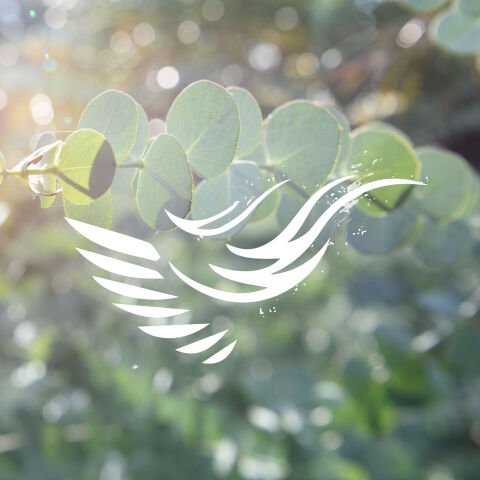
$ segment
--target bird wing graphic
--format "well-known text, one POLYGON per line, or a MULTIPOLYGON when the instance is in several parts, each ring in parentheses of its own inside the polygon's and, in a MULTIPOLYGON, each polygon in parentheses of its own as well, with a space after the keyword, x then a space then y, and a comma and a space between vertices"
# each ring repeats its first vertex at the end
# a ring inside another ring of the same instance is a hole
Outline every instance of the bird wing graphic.
MULTIPOLYGON (((338 213, 343 210, 347 211, 362 196, 372 190, 397 185, 424 185, 420 182, 404 179, 382 179, 359 185, 354 183, 347 188, 341 197, 332 202, 307 232, 295 238, 319 200, 335 187, 344 182, 355 177, 347 176, 335 180, 322 187, 309 198, 286 227, 274 239, 259 247, 247 249, 226 245, 232 254, 248 259, 275 260, 270 266, 255 270, 233 270, 213 265, 209 265, 219 276, 238 283, 261 288, 250 292, 227 292, 204 285, 187 276, 170 262, 170 267, 181 280, 192 288, 212 298, 226 302, 241 303, 251 303, 270 299, 280 295, 293 288, 304 280, 316 267, 323 257, 330 243, 328 239, 320 251, 297 267, 289 268, 292 264, 309 251, 330 220, 338 213)), ((208 229, 204 227, 214 220, 207 219, 201 223, 177 217, 167 212, 174 224, 185 232, 204 237, 225 233, 239 224, 250 215, 260 203, 277 188, 287 182, 283 182, 270 188, 234 219, 222 226, 208 229)), ((223 212, 214 218, 223 216, 223 212)))
MULTIPOLYGON (((94 275, 93 279, 105 289, 122 297, 134 300, 165 301, 176 299, 179 297, 155 289, 142 287, 129 283, 129 279, 140 279, 146 281, 160 280, 164 277, 154 268, 146 267, 133 262, 138 258, 155 262, 161 258, 159 253, 151 243, 126 235, 69 218, 65 218, 71 227, 84 237, 93 243, 108 250, 108 255, 101 254, 80 248, 76 249, 83 257, 98 268, 120 278, 115 280, 94 275), (115 258, 113 254, 121 254, 130 257, 128 261, 115 258)), ((209 323, 192 324, 188 323, 172 324, 138 326, 141 331, 151 336, 164 339, 177 339, 193 335, 208 327, 209 323)), ((173 308, 153 305, 143 305, 120 303, 113 303, 118 308, 137 317, 156 319, 166 319, 188 313, 188 309, 173 308)), ((177 349, 180 353, 189 354, 200 354, 215 346, 226 334, 226 330, 193 342, 177 349)), ((237 341, 233 341, 223 348, 208 357, 203 363, 208 364, 218 363, 226 359, 234 349, 237 341)))
MULTIPOLYGON (((405 179, 381 179, 362 184, 352 183, 339 198, 335 198, 307 231, 299 236, 301 229, 319 200, 335 187, 355 177, 347 176, 335 180, 322 187, 308 199, 289 223, 276 237, 261 246, 247 249, 226 244, 230 254, 250 260, 272 260, 271 265, 255 270, 233 270, 214 265, 208 265, 212 270, 227 280, 257 288, 248 292, 236 292, 219 290, 194 280, 179 270, 173 263, 169 262, 170 268, 179 279, 193 289, 216 300, 235 303, 253 303, 275 298, 300 284, 318 265, 324 256, 330 244, 330 239, 319 250, 296 267, 290 266, 309 252, 315 241, 336 214, 349 209, 362 196, 372 190, 395 185, 423 185, 423 183, 405 179)), ((92 277, 100 286, 113 293, 129 299, 167 302, 178 297, 154 289, 141 287, 128 282, 129 278, 151 281, 164 279, 157 269, 133 263, 131 257, 156 262, 162 257, 151 243, 130 236, 67 218, 67 222, 80 234, 95 244, 108 250, 109 256, 78 248, 78 252, 93 265, 120 278, 115 280, 97 276, 92 277), (126 255, 129 261, 112 257, 111 253, 126 255)), ((211 217, 200 220, 190 220, 178 217, 166 210, 167 215, 178 228, 189 234, 201 237, 209 237, 228 232, 250 217, 261 203, 275 190, 285 184, 288 180, 272 187, 255 199, 235 217, 220 226, 208 228, 210 224, 222 219, 238 207, 238 201, 211 217)), ((165 319, 182 315, 190 311, 185 309, 153 305, 114 303, 116 307, 135 316, 153 319, 165 319)), ((198 333, 210 324, 175 324, 140 326, 140 330, 149 335, 166 339, 181 338, 198 333)), ((200 354, 212 348, 226 336, 228 330, 223 330, 176 349, 183 354, 200 354)), ((234 349, 237 341, 233 341, 202 362, 206 364, 218 363, 226 359, 234 349)))

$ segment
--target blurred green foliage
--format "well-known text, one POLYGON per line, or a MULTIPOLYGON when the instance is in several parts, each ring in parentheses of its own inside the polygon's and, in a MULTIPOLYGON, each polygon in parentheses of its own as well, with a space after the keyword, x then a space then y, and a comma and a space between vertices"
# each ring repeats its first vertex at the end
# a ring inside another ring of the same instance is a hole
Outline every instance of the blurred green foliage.
MULTIPOLYGON (((209 302, 169 278, 173 290, 188 301, 197 322, 213 322, 214 331, 229 328, 238 340, 237 352, 225 363, 209 369, 175 352, 173 346, 140 334, 129 315, 114 310, 96 289, 74 248, 76 239, 62 220, 61 204, 42 211, 9 178, 0 190, 0 479, 171 479, 412 480, 477 480, 480 469, 479 292, 479 223, 475 197, 448 212, 432 191, 419 192, 387 217, 377 219, 356 210, 345 227, 347 246, 340 231, 326 261, 299 289, 267 304, 235 307, 209 302), (377 256, 386 245, 407 246, 415 241, 415 247, 377 256), (412 221, 412 208, 424 205, 425 215, 412 221), (449 223, 435 221, 439 210, 449 223), (387 219, 392 224, 386 229, 376 222, 387 219)), ((424 32, 436 12, 417 15, 392 2, 325 0, 279 2, 274 0, 140 1, 18 2, 2 0, 0 59, 0 145, 10 168, 27 154, 45 130, 72 130, 88 100, 108 87, 126 90, 144 107, 150 119, 150 136, 161 132, 163 118, 180 88, 200 78, 245 86, 253 92, 265 114, 286 101, 301 97, 327 104, 341 104, 353 126, 387 118, 408 134, 416 144, 468 145, 462 138, 478 126, 478 66, 474 57, 456 57, 432 45, 424 32)), ((194 277, 202 279, 206 264, 226 261, 221 242, 192 242, 176 232, 154 236, 153 242, 167 258, 189 266, 194 277)), ((117 229, 150 239, 151 231, 139 221, 129 196, 101 197, 100 221, 115 216, 117 229)), ((455 184, 477 178, 462 160, 450 171, 431 168, 456 202, 455 184)), ((271 224, 251 223, 237 241, 255 245, 271 236, 271 224)), ((467 156, 473 164, 478 156, 478 141, 467 156)), ((296 203, 295 194, 282 196, 280 203, 296 203)))

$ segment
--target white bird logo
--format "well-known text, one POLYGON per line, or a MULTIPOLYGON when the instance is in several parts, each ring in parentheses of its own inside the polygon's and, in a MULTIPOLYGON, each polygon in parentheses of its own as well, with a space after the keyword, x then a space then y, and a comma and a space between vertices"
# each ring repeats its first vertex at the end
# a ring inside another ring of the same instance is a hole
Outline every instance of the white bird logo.
MULTIPOLYGON (((202 284, 183 273, 169 261, 170 268, 179 279, 193 289, 216 300, 234 303, 250 303, 264 301, 278 296, 296 287, 316 268, 330 245, 330 240, 326 241, 322 248, 303 263, 293 268, 287 268, 308 251, 327 224, 339 211, 346 210, 368 192, 375 189, 397 185, 425 185, 420 182, 404 179, 382 179, 359 185, 353 184, 345 193, 328 207, 304 234, 297 236, 318 201, 336 186, 354 177, 350 176, 337 179, 323 186, 306 201, 286 227, 273 239, 259 247, 246 249, 227 244, 227 248, 233 255, 252 260, 273 260, 269 266, 255 270, 233 270, 214 265, 208 266, 224 279, 257 288, 248 292, 227 292, 202 284)), ((156 269, 86 250, 77 248, 80 254, 93 265, 116 276, 122 281, 93 276, 97 283, 111 292, 134 300, 169 301, 178 297, 163 292, 130 284, 125 279, 159 280, 164 278, 156 269)), ((160 255, 151 243, 123 234, 68 218, 68 223, 79 233, 92 242, 113 252, 155 262, 160 259, 160 255)), ((218 227, 207 228, 238 208, 238 201, 212 217, 200 220, 191 220, 178 217, 167 211, 167 215, 178 228, 191 235, 203 238, 227 233, 250 217, 261 203, 275 190, 285 184, 288 180, 272 187, 249 204, 238 216, 218 227)), ((205 329, 209 324, 182 323, 138 327, 145 333, 158 338, 170 339, 187 337, 205 329)), ((159 306, 115 303, 116 307, 134 315, 151 319, 170 318, 189 312, 189 310, 159 306)), ((200 354, 215 346, 229 331, 225 330, 180 347, 177 351, 187 354, 200 354)), ((234 349, 237 341, 233 341, 204 360, 203 364, 216 364, 226 359, 234 349)))

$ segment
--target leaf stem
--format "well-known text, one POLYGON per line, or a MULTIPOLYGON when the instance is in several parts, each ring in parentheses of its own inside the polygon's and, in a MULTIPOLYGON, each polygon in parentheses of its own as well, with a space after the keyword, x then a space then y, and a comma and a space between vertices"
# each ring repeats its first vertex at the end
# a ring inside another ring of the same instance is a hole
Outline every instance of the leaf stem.
MULTIPOLYGON (((35 169, 31 168, 19 170, 20 169, 13 169, 9 170, 7 169, 2 172, 2 175, 6 177, 9 176, 13 176, 22 177, 26 178, 31 175, 58 174, 58 167, 42 168, 35 169)), ((120 163, 116 163, 115 167, 127 169, 128 168, 143 168, 143 162, 137 161, 138 162, 120 163)))
POLYGON ((3 175, 6 176, 12 176, 27 177, 31 175, 57 174, 57 168, 55 167, 50 167, 52 168, 39 169, 17 170, 7 170, 3 171, 3 175))

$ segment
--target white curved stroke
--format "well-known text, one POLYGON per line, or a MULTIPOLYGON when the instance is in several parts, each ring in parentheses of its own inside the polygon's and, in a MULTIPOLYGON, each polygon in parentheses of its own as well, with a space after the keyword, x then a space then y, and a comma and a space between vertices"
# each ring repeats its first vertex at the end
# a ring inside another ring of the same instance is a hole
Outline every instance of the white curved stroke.
POLYGON ((208 229, 199 228, 195 223, 196 221, 189 220, 175 216, 175 215, 165 210, 166 213, 175 225, 182 230, 190 234, 201 237, 209 237, 225 233, 237 226, 251 215, 262 201, 267 197, 275 190, 290 180, 286 180, 273 186, 253 201, 246 209, 233 219, 220 227, 208 229))
MULTIPOLYGON (((91 241, 114 252, 124 253, 151 260, 158 260, 160 257, 152 245, 137 239, 78 221, 67 219, 71 227, 91 241)), ((126 277, 149 279, 164 278, 155 270, 105 255, 98 254, 87 250, 77 249, 81 255, 94 265, 114 274, 126 277)), ((121 296, 141 300, 159 301, 177 298, 176 296, 131 284, 127 280, 119 281, 93 275, 94 280, 102 287, 111 292, 121 296)), ((208 322, 203 324, 179 324, 143 326, 138 327, 143 333, 157 338, 168 339, 177 339, 189 336, 197 333, 210 325, 208 322)), ((146 305, 136 305, 116 303, 116 307, 133 315, 150 318, 166 318, 173 317, 189 312, 185 309, 168 308, 146 305)), ((180 347, 177 351, 187 354, 194 354, 203 352, 213 347, 225 336, 228 330, 214 334, 180 347)), ((212 355, 207 361, 213 363, 218 363, 227 358, 233 350, 234 343, 212 355)), ((210 220, 215 220, 227 214, 237 206, 237 202, 210 220)))
POLYGON ((66 221, 79 233, 86 238, 96 244, 114 251, 154 261, 160 259, 160 256, 155 248, 148 242, 136 238, 99 227, 65 217, 66 221))
POLYGON ((210 324, 207 323, 205 324, 195 324, 173 325, 144 326, 137 327, 143 332, 151 336, 159 338, 168 339, 182 338, 196 333, 205 328, 210 324))
POLYGON ((231 354, 234 349, 237 342, 238 341, 234 341, 221 350, 204 361, 201 363, 206 364, 215 364, 219 363, 223 361, 231 354))
POLYGON ((139 316, 151 318, 166 318, 179 315, 188 312, 189 310, 182 309, 168 308, 149 306, 144 306, 124 304, 113 304, 117 307, 129 313, 139 316))
POLYGON ((308 276, 316 267, 322 258, 329 244, 329 240, 324 244, 323 248, 307 261, 301 265, 288 271, 271 275, 269 283, 267 287, 263 289, 251 292, 227 292, 210 287, 200 283, 192 279, 181 272, 171 263, 169 264, 175 274, 185 283, 195 290, 205 295, 218 300, 234 303, 252 303, 270 299, 280 295, 293 288, 308 276))
POLYGON ((168 216, 172 216, 174 217, 183 223, 183 221, 188 222, 188 225, 196 227, 201 227, 209 224, 227 215, 237 207, 240 201, 235 201, 233 204, 224 210, 210 217, 204 219, 194 220, 186 220, 182 218, 176 216, 165 210, 168 216))
POLYGON ((93 278, 97 283, 110 292, 126 297, 135 299, 146 300, 166 300, 176 298, 176 296, 157 291, 136 286, 125 283, 115 281, 101 277, 93 276, 93 278))
POLYGON ((262 259, 276 259, 281 256, 284 245, 294 237, 301 228, 318 201, 329 191, 337 185, 355 177, 353 176, 345 176, 329 183, 313 194, 303 205, 294 217, 279 235, 264 245, 255 248, 245 249, 233 246, 229 244, 226 245, 231 252, 240 257, 262 259))
MULTIPOLYGON (((274 257, 279 259, 272 264, 261 269, 246 271, 229 269, 213 265, 209 265, 213 270, 222 277, 236 282, 254 286, 268 286, 271 282, 272 275, 288 266, 299 258, 309 249, 320 234, 328 222, 343 208, 347 205, 357 200, 364 194, 371 190, 387 186, 406 184, 422 185, 422 183, 414 181, 401 179, 391 179, 387 180, 378 180, 361 186, 347 193, 326 209, 308 232, 296 239, 276 246, 277 250, 274 257)), ((242 257, 246 255, 244 250, 242 257)))
POLYGON ((223 338, 228 331, 229 330, 224 330, 224 331, 217 333, 187 345, 176 349, 179 353, 194 354, 200 353, 210 348, 223 338))
POLYGON ((91 263, 100 268, 109 272, 127 277, 143 279, 162 279, 163 277, 160 273, 155 270, 106 256, 82 249, 77 248, 77 251, 86 259, 91 263))
MULTIPOLYGON (((328 184, 313 195, 303 206, 287 226, 277 237, 263 245, 253 248, 245 249, 226 244, 227 248, 233 253, 238 256, 255 259, 279 259, 285 254, 285 245, 299 230, 318 200, 327 192, 332 188, 342 182, 354 177, 348 176, 339 179, 328 184), (289 233, 284 234, 285 230, 289 233)), ((390 186, 410 184, 415 185, 424 185, 423 183, 405 179, 384 179, 371 182, 360 186, 348 192, 333 204, 326 211, 337 213, 339 210, 369 191, 380 188, 390 186)), ((329 215, 329 219, 334 215, 329 215)))

